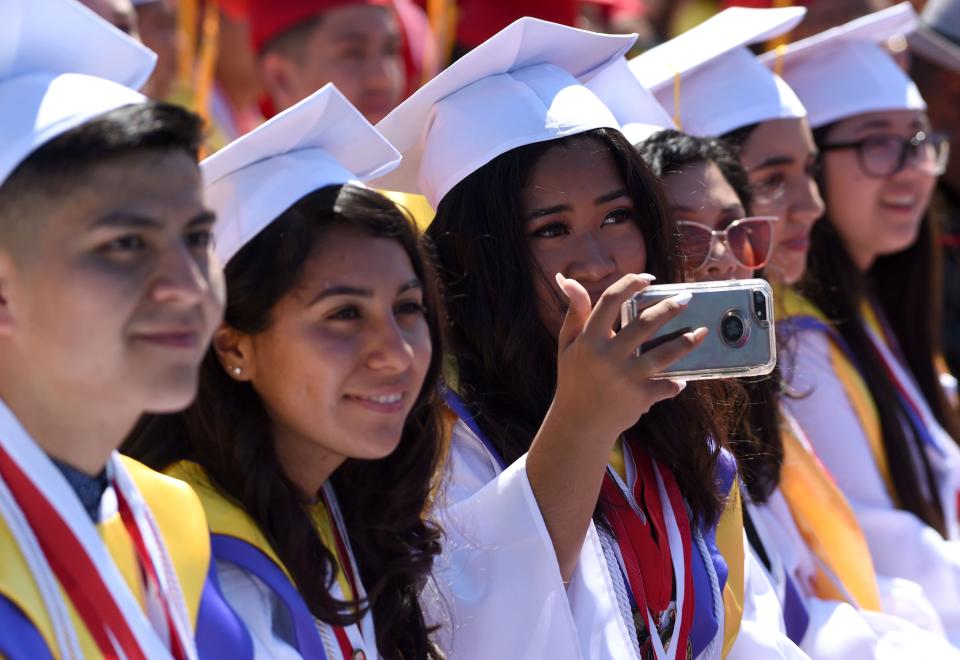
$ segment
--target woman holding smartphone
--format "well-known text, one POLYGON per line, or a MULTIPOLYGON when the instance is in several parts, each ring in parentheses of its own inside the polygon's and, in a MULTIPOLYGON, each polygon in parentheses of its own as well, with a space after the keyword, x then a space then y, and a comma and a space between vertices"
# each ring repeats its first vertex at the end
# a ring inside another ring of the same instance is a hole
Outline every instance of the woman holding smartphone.
POLYGON ((808 108, 823 162, 821 186, 827 205, 826 215, 811 236, 811 265, 799 289, 807 297, 792 309, 797 351, 791 386, 803 395, 786 402, 855 509, 879 572, 916 581, 935 607, 953 644, 960 644, 960 528, 957 517, 960 452, 956 444, 960 428, 939 384, 935 359, 939 354, 938 316, 939 296, 936 230, 926 212, 935 182, 946 160, 945 139, 930 134, 923 98, 882 45, 888 37, 912 31, 916 18, 908 2, 794 44, 783 53, 765 55, 770 65, 779 68, 808 108), (823 73, 828 70, 834 83, 828 91, 823 73))
POLYGON ((202 162, 208 201, 217 212, 216 250, 224 265, 228 301, 225 319, 202 366, 198 399, 184 414, 144 419, 128 443, 126 451, 192 485, 206 508, 219 577, 226 598, 249 628, 259 658, 440 658, 417 599, 440 547, 440 531, 424 517, 440 450, 441 426, 434 392, 441 364, 439 303, 411 221, 389 199, 353 181, 384 171, 398 162, 398 154, 331 84, 202 162))
MULTIPOLYGON (((524 18, 461 59, 396 109, 378 127, 405 155, 404 165, 377 183, 392 189, 425 193, 438 214, 428 232, 435 251, 448 309, 451 364, 445 379, 447 403, 456 414, 441 514, 448 541, 444 560, 453 567, 470 561, 455 550, 461 544, 475 552, 500 552, 503 575, 517 578, 500 589, 512 617, 528 616, 534 644, 550 643, 561 657, 659 658, 718 657, 740 632, 739 650, 789 657, 800 652, 775 631, 741 629, 736 618, 725 619, 721 593, 729 570, 713 539, 733 479, 732 462, 722 449, 725 418, 712 408, 713 385, 691 385, 650 378, 700 343, 707 329, 696 328, 635 358, 631 354, 665 322, 680 313, 689 296, 679 295, 645 310, 637 319, 613 334, 622 303, 654 279, 674 281, 680 276, 673 254, 673 227, 663 212, 656 184, 607 107, 575 77, 589 78, 621 57, 633 38, 588 33, 524 18), (558 625, 547 631, 540 622, 547 612, 558 625)), ((497 635, 465 616, 452 631, 460 649, 497 635)), ((463 604, 478 595, 458 588, 445 598, 463 604)), ((516 639, 495 648, 508 655, 516 639)))
MULTIPOLYGON (((893 616, 882 614, 877 581, 863 534, 846 500, 811 454, 795 422, 780 407, 780 374, 776 370, 771 376, 745 382, 750 398, 749 412, 730 436, 745 490, 745 519, 748 537, 782 596, 787 632, 812 658, 859 658, 900 657, 909 651, 929 657, 960 657, 945 640, 893 616)), ((732 149, 717 139, 696 137, 665 130, 649 138, 640 148, 645 158, 664 183, 667 203, 680 228, 680 244, 688 279, 696 281, 753 278, 773 255, 773 217, 750 217, 750 190, 745 172, 732 149)))

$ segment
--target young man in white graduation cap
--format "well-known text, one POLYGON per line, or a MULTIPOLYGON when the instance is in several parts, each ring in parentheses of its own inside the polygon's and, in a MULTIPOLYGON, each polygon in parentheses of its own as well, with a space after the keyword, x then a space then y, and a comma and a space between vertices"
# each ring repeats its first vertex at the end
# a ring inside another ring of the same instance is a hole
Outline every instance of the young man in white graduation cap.
POLYGON ((17 31, 0 42, 0 376, 0 653, 5 658, 188 658, 249 653, 249 638, 210 581, 210 550, 204 515, 195 494, 186 486, 120 457, 115 451, 142 412, 179 410, 194 398, 198 363, 223 310, 209 242, 213 217, 204 204, 196 155, 200 139, 199 119, 178 107, 149 103, 135 89, 149 77, 155 55, 71 0, 12 0, 0 6, 0 23, 17 31))
MULTIPOLYGON (((448 391, 447 403, 460 417, 454 427, 448 479, 440 519, 447 534, 444 568, 438 574, 448 587, 438 602, 451 604, 450 640, 457 655, 483 648, 489 657, 543 653, 544 657, 636 658, 640 651, 629 612, 622 573, 608 561, 614 552, 590 522, 568 584, 562 582, 550 534, 554 509, 572 508, 571 500, 551 505, 528 467, 549 452, 547 440, 508 465, 488 441, 459 397, 448 391), (489 575, 522 575, 524 579, 501 578, 480 592, 471 587, 472 570, 479 566, 489 575)), ((594 34, 529 18, 517 21, 452 65, 396 109, 377 126, 405 156, 399 168, 374 183, 391 189, 424 194, 433 207, 470 174, 514 148, 610 127, 635 141, 671 124, 669 117, 625 69, 623 55, 636 37, 594 34), (606 94, 624 84, 633 85, 637 96, 613 111, 604 104, 606 94)), ((697 596, 699 603, 719 618, 697 616, 699 634, 697 657, 719 657, 741 632, 739 614, 744 601, 742 585, 736 586, 724 622, 720 583, 713 583, 713 598, 697 596)), ((749 630, 732 657, 757 657, 760 648, 776 657, 803 656, 776 628, 749 630)), ((728 556, 743 559, 738 510, 727 535, 736 547, 728 556)), ((573 474, 563 497, 586 491, 571 485, 580 478, 573 474)), ((742 567, 730 568, 733 583, 742 578, 742 567)), ((656 650, 657 657, 673 657, 676 643, 668 651, 656 650)), ((711 593, 708 580, 698 593, 711 593)))
POLYGON ((932 327, 938 298, 923 302, 937 287, 930 254, 935 249, 927 209, 937 176, 943 172, 945 138, 930 131, 924 98, 885 48, 888 39, 913 32, 917 17, 910 3, 905 2, 760 56, 761 61, 780 73, 806 107, 823 157, 822 190, 828 208, 812 237, 817 279, 801 290, 810 302, 796 313, 794 389, 811 395, 784 400, 857 514, 878 573, 919 584, 954 645, 960 645, 960 524, 957 517, 960 460, 951 408, 940 391, 936 363, 938 329, 932 327))

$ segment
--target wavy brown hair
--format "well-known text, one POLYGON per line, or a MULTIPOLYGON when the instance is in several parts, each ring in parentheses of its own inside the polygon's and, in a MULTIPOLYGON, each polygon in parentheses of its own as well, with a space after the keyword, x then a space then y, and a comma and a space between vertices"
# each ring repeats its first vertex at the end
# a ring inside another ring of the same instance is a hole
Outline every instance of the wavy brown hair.
MULTIPOLYGON (((461 181, 439 203, 436 217, 427 232, 434 248, 449 321, 447 332, 461 393, 481 428, 505 460, 511 463, 527 451, 547 412, 556 388, 557 342, 538 318, 535 279, 548 277, 538 269, 531 254, 520 199, 530 173, 544 153, 557 145, 586 140, 610 154, 635 206, 648 257, 647 270, 664 282, 680 281, 680 266, 676 254, 674 225, 665 212, 658 183, 631 144, 616 129, 595 129, 579 135, 518 147, 496 158, 461 181)), ((655 404, 627 434, 642 444, 652 457, 671 470, 696 517, 710 524, 718 518, 726 493, 717 492, 715 472, 719 449, 726 439, 724 389, 719 383, 693 382, 676 398, 655 404)))
MULTIPOLYGON (((780 432, 779 399, 782 389, 779 368, 767 376, 738 379, 744 389, 745 403, 731 430, 728 442, 736 457, 741 478, 753 502, 764 503, 779 485, 784 452, 780 432)), ((736 194, 747 215, 751 214, 752 194, 745 169, 739 160, 737 148, 720 139, 688 135, 674 130, 665 130, 655 134, 637 147, 654 174, 661 179, 671 174, 682 173, 686 167, 703 163, 714 163, 736 194)))
POLYGON ((276 455, 269 416, 251 384, 230 379, 212 348, 206 355, 201 368, 198 398, 190 408, 176 415, 147 416, 135 427, 123 450, 159 471, 179 460, 191 460, 201 465, 218 488, 247 512, 268 539, 315 617, 332 625, 357 622, 368 607, 373 610, 379 654, 388 659, 441 658, 431 639, 418 599, 440 547, 441 530, 423 517, 441 452, 441 425, 436 390, 442 359, 442 327, 438 294, 413 223, 391 201, 370 189, 349 185, 324 187, 299 200, 245 246, 226 265, 227 300, 225 323, 243 334, 256 334, 269 328, 273 307, 300 283, 305 266, 324 237, 337 228, 348 228, 372 237, 396 240, 404 249, 422 286, 433 350, 427 376, 403 430, 398 448, 386 458, 371 461, 348 459, 331 477, 367 596, 366 602, 342 602, 330 595, 336 567, 334 556, 323 544, 310 517, 308 497, 288 479, 276 455))
MULTIPOLYGON (((861 303, 871 298, 876 300, 890 324, 908 367, 936 418, 956 441, 960 436, 960 424, 939 383, 935 357, 941 353, 942 258, 938 243, 938 228, 929 213, 923 219, 917 239, 911 246, 898 253, 878 257, 867 272, 860 272, 848 253, 829 215, 830 200, 826 198, 827 214, 813 227, 807 272, 798 289, 825 313, 849 347, 856 365, 874 399, 881 426, 883 443, 897 500, 902 508, 913 513, 930 526, 945 534, 944 514, 938 497, 935 478, 920 437, 908 422, 910 418, 864 327, 860 312, 861 303)), ((824 146, 835 123, 814 130, 817 146, 824 146)))

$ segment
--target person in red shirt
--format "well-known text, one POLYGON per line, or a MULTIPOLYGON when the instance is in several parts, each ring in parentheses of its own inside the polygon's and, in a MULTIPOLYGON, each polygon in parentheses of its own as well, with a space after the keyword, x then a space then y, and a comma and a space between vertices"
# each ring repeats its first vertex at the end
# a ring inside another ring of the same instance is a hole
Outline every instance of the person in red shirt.
POLYGON ((528 16, 566 25, 575 26, 580 3, 575 0, 460 0, 458 8, 458 24, 454 59, 482 43, 508 25, 520 18, 528 16))
POLYGON ((406 78, 401 27, 391 2, 387 0, 251 0, 249 9, 253 47, 257 54, 265 91, 269 101, 268 114, 282 110, 296 103, 329 82, 333 82, 372 124, 378 122, 401 101, 406 90, 406 78))

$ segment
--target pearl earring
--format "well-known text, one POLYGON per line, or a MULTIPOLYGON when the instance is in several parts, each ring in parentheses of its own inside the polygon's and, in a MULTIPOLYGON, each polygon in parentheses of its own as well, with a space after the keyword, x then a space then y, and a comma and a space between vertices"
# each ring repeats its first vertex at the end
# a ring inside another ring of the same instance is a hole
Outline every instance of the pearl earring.
POLYGON ((236 376, 240 376, 243 372, 242 368, 238 366, 234 366, 232 369, 233 374, 236 376))

